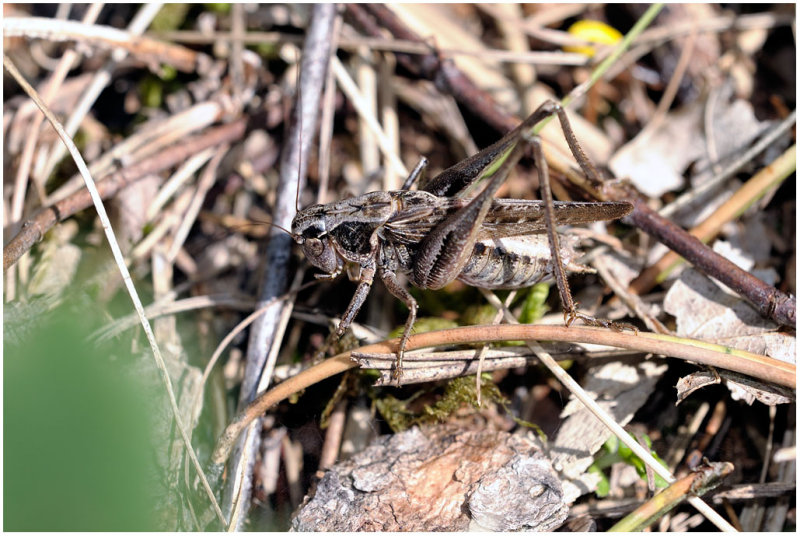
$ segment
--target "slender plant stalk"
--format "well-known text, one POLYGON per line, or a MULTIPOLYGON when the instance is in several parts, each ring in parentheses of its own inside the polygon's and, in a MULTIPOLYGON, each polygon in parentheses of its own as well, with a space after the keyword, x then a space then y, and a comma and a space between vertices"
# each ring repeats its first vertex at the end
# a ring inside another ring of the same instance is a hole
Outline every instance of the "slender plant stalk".
POLYGON ((608 532, 639 532, 646 529, 664 515, 689 498, 701 496, 719 485, 725 477, 733 471, 734 465, 728 462, 715 462, 705 464, 688 475, 677 480, 610 528, 608 532))

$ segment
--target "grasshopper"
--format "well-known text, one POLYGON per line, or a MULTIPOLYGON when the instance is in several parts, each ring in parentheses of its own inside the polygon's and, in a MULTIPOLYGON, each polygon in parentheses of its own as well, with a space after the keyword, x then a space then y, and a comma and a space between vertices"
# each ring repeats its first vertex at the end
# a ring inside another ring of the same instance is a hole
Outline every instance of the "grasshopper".
POLYGON ((422 289, 439 289, 456 279, 473 286, 492 289, 523 288, 552 277, 556 280, 567 326, 579 319, 590 325, 618 328, 615 324, 579 313, 569 290, 565 271, 580 272, 588 269, 573 262, 576 253, 571 242, 561 244, 554 226, 617 219, 629 213, 633 206, 626 202, 553 202, 540 138, 529 134, 533 127, 549 116, 556 115, 571 151, 587 177, 599 184, 600 176, 579 145, 562 107, 554 101, 546 101, 515 129, 490 146, 428 180, 421 180, 418 190, 412 191, 427 161, 422 158, 400 190, 373 192, 338 202, 313 205, 296 214, 290 232, 310 263, 322 271, 317 279, 334 280, 347 268, 348 275, 358 286, 335 332, 336 337, 342 336, 362 306, 377 274, 391 293, 407 305, 409 313, 397 350, 393 377, 400 383, 404 350, 416 319, 417 302, 398 279, 397 273, 405 274, 412 284, 422 289), (529 148, 539 172, 542 195, 541 201, 494 199, 495 194, 511 170, 529 148), (485 187, 474 197, 466 198, 463 193, 483 175, 487 175, 485 187), (498 166, 491 166, 506 152, 506 159, 498 166))

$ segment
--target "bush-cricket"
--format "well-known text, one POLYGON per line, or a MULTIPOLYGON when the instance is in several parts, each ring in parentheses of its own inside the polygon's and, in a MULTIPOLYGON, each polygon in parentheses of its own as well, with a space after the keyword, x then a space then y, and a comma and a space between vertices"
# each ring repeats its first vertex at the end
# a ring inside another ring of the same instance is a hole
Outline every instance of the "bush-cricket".
POLYGON ((633 209, 627 202, 553 202, 550 193, 548 171, 539 137, 530 134, 532 128, 546 118, 556 115, 572 152, 586 176, 599 182, 599 174, 578 144, 563 108, 555 101, 546 101, 515 129, 488 147, 428 180, 420 179, 426 161, 423 157, 400 190, 372 192, 346 200, 320 205, 313 205, 298 212, 292 223, 291 233, 310 263, 322 271, 316 278, 330 280, 339 276, 345 269, 358 286, 334 334, 339 337, 345 333, 363 304, 377 274, 392 294, 408 305, 409 313, 399 345, 393 377, 400 382, 404 350, 416 318, 417 302, 398 279, 397 273, 405 274, 413 285, 425 289, 439 289, 456 279, 474 286, 492 289, 524 288, 552 276, 557 283, 567 325, 579 319, 590 325, 620 327, 578 312, 567 284, 565 270, 580 271, 583 267, 574 263, 575 252, 571 244, 561 242, 555 228, 559 224, 575 224, 621 218, 633 209), (542 201, 495 199, 495 193, 529 147, 539 173, 542 201), (462 197, 467 188, 485 175, 486 185, 474 198, 462 197), (410 189, 418 180, 419 188, 415 192, 410 189), (497 166, 492 166, 505 154, 505 159, 497 166))

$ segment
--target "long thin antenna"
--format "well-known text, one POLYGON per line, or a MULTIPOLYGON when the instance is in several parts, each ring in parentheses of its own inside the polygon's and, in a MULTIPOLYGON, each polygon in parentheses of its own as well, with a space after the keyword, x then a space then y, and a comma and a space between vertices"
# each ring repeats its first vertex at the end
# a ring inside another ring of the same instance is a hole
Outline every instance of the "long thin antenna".
MULTIPOLYGON (((295 104, 298 115, 299 142, 297 145, 297 169, 296 206, 296 212, 300 212, 299 202, 301 174, 301 155, 304 132, 303 127, 302 93, 302 69, 298 67, 296 78, 296 104, 295 104)), ((298 65, 302 64, 298 61, 298 65)))
POLYGON ((283 227, 279 225, 269 221, 254 221, 254 223, 255 223, 272 226, 284 232, 290 236, 294 238, 294 236, 290 231, 283 227))

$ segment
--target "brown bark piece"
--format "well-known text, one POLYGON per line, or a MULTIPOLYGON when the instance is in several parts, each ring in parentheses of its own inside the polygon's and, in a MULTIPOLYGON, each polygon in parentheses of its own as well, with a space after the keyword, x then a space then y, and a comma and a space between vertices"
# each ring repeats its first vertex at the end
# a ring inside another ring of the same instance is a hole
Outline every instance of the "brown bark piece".
POLYGON ((483 430, 476 431, 450 426, 442 426, 424 430, 413 428, 397 435, 380 437, 363 452, 335 466, 323 476, 313 497, 307 497, 292 521, 293 531, 460 531, 464 530, 527 531, 547 531, 558 527, 566 518, 568 507, 563 501, 561 485, 548 460, 533 440, 499 431, 483 430))

